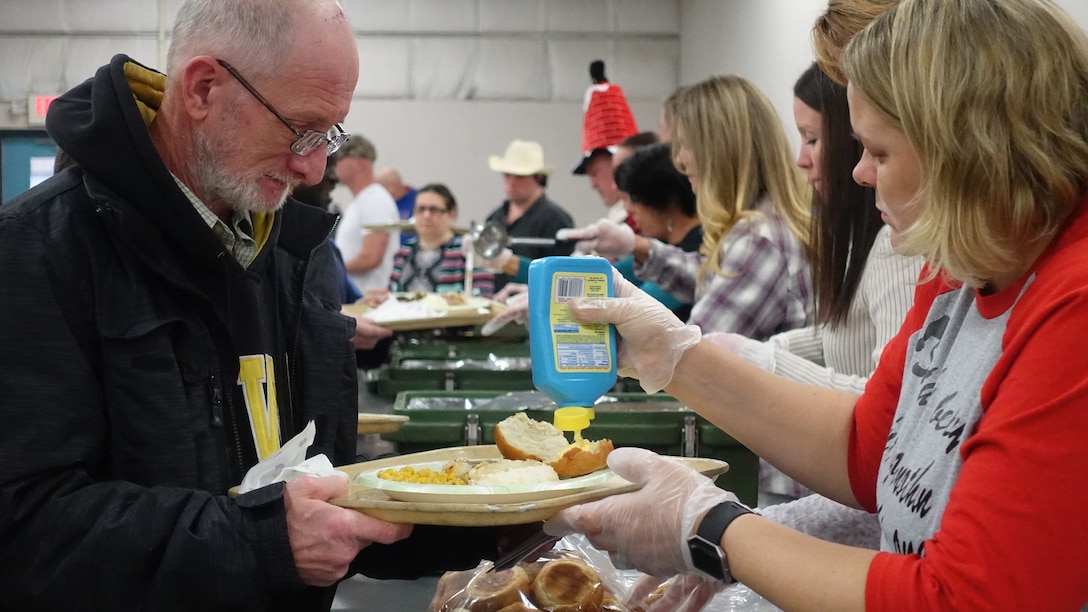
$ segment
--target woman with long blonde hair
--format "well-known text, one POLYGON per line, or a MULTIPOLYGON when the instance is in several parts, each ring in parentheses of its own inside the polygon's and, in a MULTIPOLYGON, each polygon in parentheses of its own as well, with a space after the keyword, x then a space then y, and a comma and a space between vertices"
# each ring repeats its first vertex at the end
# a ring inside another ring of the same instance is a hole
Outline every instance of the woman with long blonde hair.
POLYGON ((581 229, 564 232, 569 237, 582 240, 576 249, 612 258, 634 253, 638 278, 655 282, 681 300, 694 303, 688 322, 707 332, 736 332, 759 340, 810 323, 813 307, 811 278, 805 254, 809 223, 810 188, 795 164, 782 124, 767 97, 744 77, 720 75, 683 88, 670 98, 664 117, 673 140, 674 163, 688 178, 697 196, 698 215, 704 231, 702 248, 692 254, 603 220, 581 229))
POLYGON ((786 223, 789 230, 802 244, 807 243, 810 193, 802 175, 795 166, 786 136, 769 100, 750 82, 740 76, 718 76, 694 85, 678 98, 673 121, 674 162, 692 181, 704 230, 704 268, 722 274, 722 248, 729 234, 739 222, 760 214, 759 209, 769 202, 786 223))

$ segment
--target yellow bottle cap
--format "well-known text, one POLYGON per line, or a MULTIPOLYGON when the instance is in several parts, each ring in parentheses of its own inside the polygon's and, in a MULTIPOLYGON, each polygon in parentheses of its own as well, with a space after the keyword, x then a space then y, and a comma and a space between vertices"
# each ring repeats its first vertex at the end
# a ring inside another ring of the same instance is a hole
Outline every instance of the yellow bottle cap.
POLYGON ((581 439, 581 431, 590 425, 590 420, 595 416, 593 410, 582 407, 565 407, 555 409, 553 419, 555 427, 562 431, 574 431, 575 442, 581 439))

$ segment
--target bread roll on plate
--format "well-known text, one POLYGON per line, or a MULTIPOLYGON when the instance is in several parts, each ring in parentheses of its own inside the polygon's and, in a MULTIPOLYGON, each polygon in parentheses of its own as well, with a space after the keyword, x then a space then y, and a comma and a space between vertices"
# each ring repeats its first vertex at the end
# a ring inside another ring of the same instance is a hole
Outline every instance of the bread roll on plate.
POLYGON ((606 467, 606 457, 614 448, 613 443, 607 439, 596 441, 583 440, 576 444, 569 443, 563 432, 548 423, 534 420, 520 412, 499 422, 494 431, 495 443, 504 458, 519 460, 536 460, 550 465, 561 479, 584 475, 606 467))

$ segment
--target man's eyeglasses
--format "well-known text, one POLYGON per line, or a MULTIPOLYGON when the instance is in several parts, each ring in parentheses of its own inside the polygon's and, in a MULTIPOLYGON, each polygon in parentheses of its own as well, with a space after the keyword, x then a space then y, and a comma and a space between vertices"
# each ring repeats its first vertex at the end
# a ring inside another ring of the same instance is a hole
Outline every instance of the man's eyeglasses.
POLYGON ((327 132, 320 132, 315 130, 299 131, 283 116, 251 85, 245 80, 235 68, 225 61, 221 60, 215 60, 226 70, 248 91, 297 136, 290 146, 292 152, 304 157, 325 143, 326 149, 326 154, 331 155, 336 152, 349 137, 338 123, 327 132))

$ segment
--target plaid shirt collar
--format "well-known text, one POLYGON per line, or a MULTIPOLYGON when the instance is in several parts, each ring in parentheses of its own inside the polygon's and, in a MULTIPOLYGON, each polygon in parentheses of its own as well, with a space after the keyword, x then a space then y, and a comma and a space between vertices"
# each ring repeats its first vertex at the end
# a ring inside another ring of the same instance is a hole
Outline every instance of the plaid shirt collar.
POLYGON ((221 241, 243 268, 248 268, 255 259, 258 251, 258 246, 253 236, 254 231, 250 211, 239 212, 234 210, 230 227, 212 211, 182 182, 176 176, 172 176, 178 186, 210 229, 221 241))

